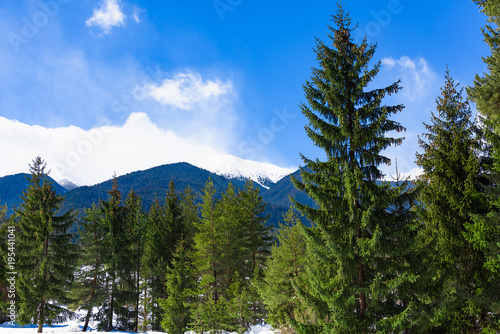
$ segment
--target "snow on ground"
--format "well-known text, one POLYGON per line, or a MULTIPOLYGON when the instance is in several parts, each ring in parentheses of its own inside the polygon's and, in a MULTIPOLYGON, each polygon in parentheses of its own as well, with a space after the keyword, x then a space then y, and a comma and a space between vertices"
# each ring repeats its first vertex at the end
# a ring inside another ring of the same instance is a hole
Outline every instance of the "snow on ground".
MULTIPOLYGON (((43 333, 47 333, 62 334, 69 333, 82 332, 83 324, 78 321, 69 321, 68 323, 60 324, 52 326, 44 326, 43 333)), ((30 334, 37 333, 38 326, 32 325, 22 327, 14 326, 10 325, 10 323, 5 323, 0 326, 0 334, 30 334)), ((273 334, 275 333, 269 325, 258 325, 252 327, 246 334, 273 334)), ((160 332, 148 331, 147 334, 160 333, 164 332, 160 332)), ((112 333, 126 333, 128 334, 132 332, 124 332, 118 331, 112 333)), ((186 332, 186 334, 195 334, 195 332, 186 332)), ((94 326, 92 332, 90 333, 95 333, 94 326)), ((89 327, 88 332, 91 331, 89 327)))

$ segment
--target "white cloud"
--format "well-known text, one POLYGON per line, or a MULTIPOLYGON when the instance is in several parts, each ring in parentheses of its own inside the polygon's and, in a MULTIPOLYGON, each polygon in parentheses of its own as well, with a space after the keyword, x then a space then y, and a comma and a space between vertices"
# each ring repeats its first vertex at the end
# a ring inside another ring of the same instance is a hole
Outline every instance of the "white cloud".
POLYGON ((382 64, 386 70, 396 74, 397 77, 401 78, 403 88, 401 95, 406 101, 413 102, 418 100, 424 97, 433 90, 436 82, 437 75, 433 72, 425 58, 412 59, 406 55, 398 59, 390 58, 382 58, 382 64))
POLYGON ((100 27, 105 33, 109 33, 112 28, 116 26, 124 26, 126 17, 122 10, 120 0, 105 0, 99 9, 94 9, 93 16, 85 22, 88 27, 96 26, 100 27))
POLYGON ((233 93, 233 83, 229 80, 223 82, 218 79, 204 81, 199 73, 189 71, 185 73, 179 73, 175 75, 170 79, 165 79, 159 86, 155 84, 147 84, 145 88, 148 96, 153 98, 161 104, 179 109, 186 110, 192 109, 197 104, 213 101, 233 93))
POLYGON ((143 113, 133 113, 123 126, 103 126, 86 131, 78 127, 50 128, 28 125, 15 121, 0 117, 0 155, 9 158, 0 160, 0 176, 26 171, 28 164, 35 156, 39 155, 47 161, 51 174, 56 180, 67 179, 78 184, 94 184, 109 179, 114 172, 120 175, 137 170, 145 169, 162 164, 183 161, 194 163, 209 159, 221 154, 211 147, 178 137, 173 131, 166 131, 159 128, 143 113))
MULTIPOLYGON (((24 124, 20 122, 0 117, 0 155, 6 159, 0 159, 0 176, 28 171, 28 165, 38 154, 46 161, 52 177, 58 181, 66 179, 81 185, 90 185, 107 180, 115 173, 119 175, 164 164, 178 162, 187 162, 200 167, 217 170, 227 164, 243 163, 243 160, 233 157, 202 142, 183 138, 172 131, 162 130, 144 113, 132 113, 123 126, 103 126, 86 131, 78 127, 49 128, 24 124)), ((261 163, 260 167, 268 171, 291 172, 261 163)))

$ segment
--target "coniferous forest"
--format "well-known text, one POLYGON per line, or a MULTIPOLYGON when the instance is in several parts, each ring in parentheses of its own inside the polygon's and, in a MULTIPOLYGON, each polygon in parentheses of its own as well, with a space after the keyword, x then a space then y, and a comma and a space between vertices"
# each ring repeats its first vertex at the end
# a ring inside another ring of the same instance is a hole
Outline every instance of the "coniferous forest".
POLYGON ((326 154, 324 160, 302 155, 301 179, 292 179, 296 188, 310 197, 316 205, 295 201, 280 221, 280 226, 272 233, 260 191, 249 179, 241 189, 230 185, 220 194, 209 178, 200 194, 188 187, 180 193, 172 180, 164 198, 158 198, 147 211, 136 192, 120 193, 115 177, 107 197, 82 211, 61 211, 64 200, 51 183, 45 162, 39 156, 31 162, 29 181, 20 205, 7 217, 7 207, 0 208, 0 254, 4 265, 0 266, 0 317, 9 322, 9 294, 15 294, 17 312, 15 321, 20 324, 36 324, 40 333, 44 326, 83 314, 85 332, 91 320, 103 331, 119 330, 137 332, 149 330, 180 334, 190 330, 199 333, 244 332, 255 324, 268 323, 283 333, 500 333, 500 46, 500 0, 473 0, 490 21, 482 32, 491 52, 484 60, 488 71, 476 76, 473 87, 461 87, 453 78, 453 68, 443 69, 442 88, 436 93, 436 106, 419 139, 420 151, 414 158, 423 172, 416 180, 404 179, 396 172, 391 182, 384 182, 379 166, 392 164, 383 150, 403 143, 405 127, 393 119, 395 114, 405 112, 404 105, 385 105, 384 98, 403 90, 399 81, 372 88, 381 64, 376 59, 376 45, 355 41, 355 23, 341 3, 332 18, 328 41, 316 40, 315 52, 317 63, 304 87, 304 102, 300 107, 308 122, 305 127, 309 139, 326 154), (14 245, 17 281, 15 292, 9 287, 14 245), (468 100, 476 103, 477 115, 473 112, 468 100))

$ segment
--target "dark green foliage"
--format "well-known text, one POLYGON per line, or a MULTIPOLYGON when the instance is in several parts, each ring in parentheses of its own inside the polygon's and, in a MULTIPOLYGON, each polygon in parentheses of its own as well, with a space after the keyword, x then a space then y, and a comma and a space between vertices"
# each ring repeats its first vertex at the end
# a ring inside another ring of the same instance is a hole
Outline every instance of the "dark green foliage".
POLYGON ((270 215, 263 216, 266 206, 260 195, 260 190, 256 188, 251 180, 247 180, 244 189, 239 191, 238 196, 239 203, 237 204, 242 211, 239 217, 243 223, 244 238, 243 238, 247 251, 246 256, 249 264, 246 272, 241 272, 248 277, 252 277, 256 269, 261 266, 266 259, 271 254, 269 250, 272 242, 272 237, 270 237, 270 226, 266 226, 266 222, 270 215))
MULTIPOLYGON (((366 39, 359 44, 353 42, 351 19, 340 4, 339 9, 333 20, 337 28, 329 28, 332 48, 318 39, 315 50, 319 67, 312 70, 311 81, 306 82, 304 89, 308 104, 300 106, 303 113, 309 121, 306 131, 314 144, 323 150, 327 157, 326 161, 314 160, 301 156, 309 170, 302 169, 303 182, 295 181, 297 188, 310 196, 316 202, 317 208, 297 203, 297 209, 313 222, 315 228, 303 228, 309 256, 318 265, 306 267, 308 281, 298 283, 298 293, 317 315, 323 326, 322 332, 364 332, 382 326, 382 319, 403 317, 406 309, 398 304, 398 296, 412 279, 402 272, 401 268, 408 266, 403 257, 410 251, 411 233, 415 228, 410 218, 391 210, 395 200, 401 200, 390 189, 390 185, 376 183, 383 176, 377 166, 391 162, 380 153, 387 147, 400 144, 403 139, 388 137, 387 132, 405 130, 400 124, 389 119, 391 115, 404 109, 402 105, 390 106, 381 105, 385 96, 397 93, 400 88, 399 81, 383 88, 366 91, 368 86, 379 71, 380 63, 376 63, 372 69, 368 66, 375 52, 375 46, 366 44, 366 39), (400 248, 392 246, 399 243, 403 243, 400 248)), ((384 320, 384 327, 393 327, 392 320, 384 320)))
POLYGON ((489 316, 484 308, 475 301, 475 295, 483 289, 487 275, 484 268, 485 257, 482 251, 469 242, 467 235, 470 230, 476 230, 477 226, 471 216, 486 212, 487 207, 484 195, 481 189, 485 182, 481 175, 478 155, 479 141, 475 135, 477 131, 472 119, 472 113, 467 101, 463 101, 462 94, 447 70, 445 85, 442 89, 442 93, 437 100, 437 115, 433 113, 430 125, 426 125, 427 133, 424 140, 419 140, 424 152, 417 155, 418 163, 424 170, 419 182, 420 193, 419 202, 422 206, 420 214, 424 227, 422 234, 423 249, 427 250, 426 259, 427 272, 423 277, 428 279, 429 289, 428 302, 431 309, 427 313, 430 318, 430 326, 444 329, 451 333, 475 332, 483 328, 488 321, 489 316))
POLYGON ((132 328, 132 320, 135 316, 129 307, 136 302, 136 295, 134 281, 134 272, 136 260, 131 254, 131 249, 133 241, 133 235, 130 231, 129 221, 127 218, 127 209, 123 204, 120 191, 118 190, 116 178, 114 178, 112 188, 108 193, 109 197, 107 201, 100 201, 100 212, 102 219, 101 223, 104 230, 103 241, 103 245, 104 253, 102 257, 105 265, 106 280, 105 284, 107 292, 106 298, 100 311, 98 316, 100 321, 99 327, 110 331, 115 328, 122 329, 128 329, 132 328), (115 315, 117 319, 116 324, 112 322, 115 315))
MULTIPOLYGON (((271 226, 265 224, 271 215, 268 214, 264 216, 266 205, 263 201, 258 188, 255 188, 252 181, 248 180, 245 185, 244 189, 239 191, 238 196, 238 205, 241 210, 241 214, 238 218, 242 220, 243 226, 241 227, 244 234, 243 240, 246 254, 243 261, 245 265, 244 270, 240 272, 244 277, 248 277, 251 281, 258 276, 261 271, 265 261, 270 256, 270 249, 273 239, 270 234, 271 226)), ((264 316, 265 309, 261 299, 253 284, 246 281, 245 291, 246 297, 252 302, 252 320, 248 323, 252 325, 259 323, 264 316)))
POLYGON ((93 318, 92 308, 101 306, 104 301, 106 296, 105 285, 104 255, 105 253, 103 245, 104 232, 105 230, 102 224, 102 219, 99 208, 93 206, 92 208, 85 210, 84 221, 79 232, 79 240, 78 244, 80 248, 79 267, 75 274, 75 283, 72 292, 72 297, 75 301, 75 308, 86 311, 84 322, 83 331, 85 332, 88 328, 89 321, 93 318))
MULTIPOLYGON (((208 171, 191 165, 187 163, 176 163, 167 165, 155 167, 144 171, 139 171, 124 175, 117 178, 119 186, 118 190, 125 195, 133 188, 137 195, 141 197, 145 209, 147 212, 158 198, 163 198, 168 191, 170 182, 174 180, 177 191, 182 193, 189 185, 195 193, 201 193, 206 181, 211 177, 218 192, 227 188, 228 184, 231 182, 238 188, 243 188, 246 180, 233 179, 229 180, 222 176, 217 175, 208 171)), ((106 199, 108 190, 112 185, 112 181, 107 181, 93 186, 84 186, 71 190, 66 193, 66 199, 64 208, 69 207, 77 209, 89 208, 94 203, 106 199)), ((199 197, 196 203, 199 204, 199 197)), ((266 189, 259 186, 262 189, 266 189)))
POLYGON ((169 298, 158 301, 164 312, 161 325, 169 334, 183 334, 187 329, 188 325, 191 321, 191 312, 190 308, 193 302, 194 296, 196 293, 196 278, 194 275, 194 268, 190 256, 190 250, 186 247, 186 243, 181 240, 174 255, 171 265, 166 276, 166 291, 169 298))
POLYGON ((18 322, 23 324, 34 323, 39 324, 38 332, 42 332, 43 325, 64 320, 71 316, 70 312, 60 306, 69 303, 67 294, 72 282, 74 268, 77 257, 77 249, 73 241, 75 235, 68 233, 68 229, 75 223, 74 212, 69 211, 61 215, 56 215, 63 200, 61 196, 56 193, 45 172, 45 165, 41 158, 37 157, 30 168, 31 176, 29 180, 30 184, 24 193, 21 206, 16 211, 17 224, 19 232, 17 248, 18 289, 20 302, 18 322))
POLYGON ((487 72, 481 75, 476 75, 474 82, 474 86, 468 88, 468 93, 470 97, 476 104, 478 109, 482 115, 488 118, 493 125, 495 133, 500 134, 500 115, 499 111, 500 99, 500 87, 498 83, 500 79, 500 2, 499 0, 474 0, 475 3, 478 4, 482 12, 487 15, 489 24, 482 30, 486 42, 490 48, 491 52, 489 56, 484 58, 487 68, 487 72))
POLYGON ((482 128, 486 144, 483 148, 484 154, 482 162, 483 173, 489 184, 485 189, 486 196, 489 206, 487 213, 473 215, 474 223, 468 226, 467 240, 473 245, 475 249, 484 252, 485 258, 485 268, 489 273, 483 287, 477 293, 476 302, 481 304, 482 308, 488 310, 494 319, 488 323, 492 330, 500 331, 500 304, 497 297, 500 293, 500 149, 500 87, 498 83, 500 78, 500 30, 499 26, 500 20, 499 0, 475 0, 474 2, 480 6, 481 10, 488 18, 489 24, 483 30, 486 43, 490 46, 491 53, 488 57, 484 58, 488 71, 481 76, 476 75, 474 86, 467 89, 470 97, 476 104, 478 110, 482 116, 482 128))
POLYGON ((264 270, 264 278, 258 282, 258 290, 268 311, 268 321, 275 328, 281 328, 283 329, 295 327, 300 323, 312 325, 314 317, 304 304, 294 287, 301 276, 305 275, 304 270, 307 260, 305 241, 300 228, 301 221, 297 216, 296 210, 292 206, 283 218, 285 224, 280 224, 279 231, 277 237, 277 242, 271 249, 271 255, 266 261, 266 266, 264 270))
POLYGON ((134 317, 131 329, 136 332, 137 332, 139 325, 140 299, 141 291, 141 282, 145 276, 144 271, 143 256, 144 258, 144 247, 146 235, 146 217, 144 213, 141 198, 132 190, 129 194, 125 203, 126 213, 126 222, 127 230, 130 235, 130 242, 129 255, 133 264, 132 263, 133 286, 132 288, 134 301, 133 312, 129 315, 133 315, 134 317))
POLYGON ((267 235, 268 231, 264 224, 267 217, 261 215, 265 208, 258 190, 254 188, 252 183, 248 181, 245 188, 237 194, 231 183, 222 195, 221 200, 215 200, 216 192, 210 179, 202 193, 201 218, 196 224, 196 233, 194 239, 194 258, 195 276, 201 278, 191 312, 193 321, 191 326, 198 331, 244 331, 262 319, 264 311, 260 298, 251 282, 255 273, 260 270, 266 257, 270 240, 267 235))
MULTIPOLYGON (((161 330, 162 313, 163 313, 159 304, 159 300, 168 298, 166 279, 168 268, 171 264, 176 247, 183 238, 192 234, 192 228, 186 223, 184 214, 181 199, 176 192, 173 181, 171 181, 163 209, 157 202, 151 209, 148 218, 148 229, 145 248, 145 264, 147 268, 150 283, 151 309, 152 318, 151 322, 153 330, 161 330)), ((189 216, 188 211, 185 212, 189 216)))

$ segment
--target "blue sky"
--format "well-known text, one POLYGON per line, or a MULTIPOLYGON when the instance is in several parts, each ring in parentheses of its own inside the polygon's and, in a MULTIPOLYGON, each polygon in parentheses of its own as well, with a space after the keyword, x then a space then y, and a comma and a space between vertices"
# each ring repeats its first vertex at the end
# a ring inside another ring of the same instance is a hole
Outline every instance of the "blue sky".
MULTIPOLYGON (((112 0, 3 0, 0 6, 0 121, 0 176, 25 171, 32 158, 39 154, 47 160, 56 179, 67 178, 80 184, 91 184, 108 178, 114 170, 119 174, 176 161, 198 161, 227 153, 245 159, 261 161, 292 169, 301 165, 300 152, 311 158, 323 156, 305 135, 304 126, 307 122, 300 112, 299 104, 305 101, 302 86, 311 74, 311 67, 315 66, 314 37, 327 41, 327 26, 336 10, 335 1, 280 1, 218 0, 168 1, 112 0)), ((381 70, 372 87, 380 87, 401 79, 404 89, 386 103, 403 103, 407 108, 395 118, 407 127, 405 144, 386 153, 392 158, 398 158, 399 167, 404 173, 415 174, 414 154, 418 149, 417 136, 424 131, 422 123, 428 122, 448 65, 453 77, 464 86, 472 84, 475 74, 486 70, 481 58, 489 53, 480 31, 486 20, 471 1, 385 0, 344 0, 346 7, 359 28, 358 36, 366 35, 370 42, 378 44, 374 59, 382 62, 381 70)), ((395 172, 392 166, 382 169, 388 173, 395 172)))

